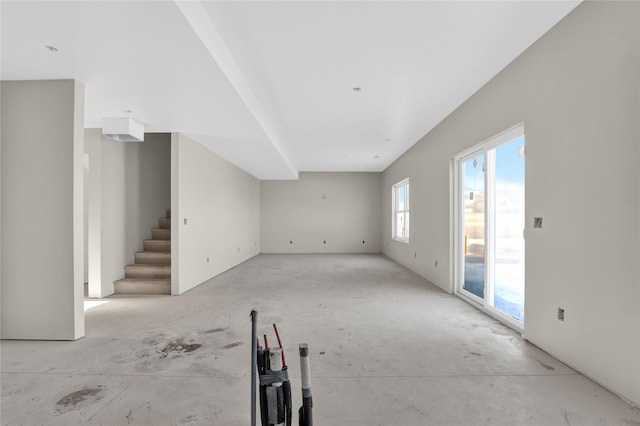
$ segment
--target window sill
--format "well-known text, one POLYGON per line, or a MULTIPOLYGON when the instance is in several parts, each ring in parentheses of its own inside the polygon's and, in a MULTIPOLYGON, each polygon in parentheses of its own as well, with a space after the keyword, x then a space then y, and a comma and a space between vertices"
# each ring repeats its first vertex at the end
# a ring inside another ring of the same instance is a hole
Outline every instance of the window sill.
POLYGON ((403 239, 397 238, 393 237, 395 238, 391 238, 395 241, 406 244, 409 244, 409 239, 403 239))

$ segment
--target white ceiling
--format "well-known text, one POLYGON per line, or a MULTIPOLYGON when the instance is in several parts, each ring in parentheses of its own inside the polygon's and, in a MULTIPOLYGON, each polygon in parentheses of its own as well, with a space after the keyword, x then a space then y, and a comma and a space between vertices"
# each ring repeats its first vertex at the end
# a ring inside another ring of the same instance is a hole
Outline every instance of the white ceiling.
POLYGON ((180 131, 260 179, 293 179, 299 171, 382 171, 576 6, 580 1, 453 2, 449 1, 182 1, 78 1, 0 2, 1 23, 1 76, 3 80, 75 78, 85 83, 85 127, 101 127, 102 117, 131 116, 145 124, 147 132, 180 131), (53 45, 59 50, 53 54, 42 46, 53 45))

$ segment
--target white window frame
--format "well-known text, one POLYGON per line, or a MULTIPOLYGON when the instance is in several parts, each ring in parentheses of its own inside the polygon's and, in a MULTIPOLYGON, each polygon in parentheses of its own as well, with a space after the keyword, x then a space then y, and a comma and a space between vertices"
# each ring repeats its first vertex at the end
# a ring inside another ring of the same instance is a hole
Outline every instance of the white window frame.
MULTIPOLYGON (((485 268, 485 297, 482 299, 463 289, 464 265, 464 254, 462 248, 464 244, 464 220, 461 214, 461 206, 464 206, 464 194, 460 189, 460 183, 464 181, 463 170, 461 165, 468 159, 484 153, 486 162, 485 185, 487 208, 491 210, 495 194, 494 179, 492 175, 495 158, 495 148, 514 139, 525 135, 524 122, 519 124, 496 135, 456 155, 452 159, 454 181, 452 187, 452 203, 453 219, 451 223, 451 233, 454 241, 451 252, 452 264, 452 276, 455 295, 475 305, 481 310, 492 317, 520 333, 524 333, 524 323, 514 319, 492 307, 493 293, 488 294, 487 282, 493 282, 489 269, 485 268)), ((485 244, 487 256, 493 256, 492 242, 493 228, 494 224, 491 220, 492 212, 487 211, 485 215, 485 230, 486 240, 485 244)), ((493 263, 491 258, 486 261, 493 263)))
POLYGON ((410 233, 410 185, 409 178, 406 178, 392 186, 392 239, 404 243, 409 243, 410 233), (404 213, 406 235, 397 235, 396 231, 397 231, 397 213, 404 213), (399 200, 398 198, 399 188, 405 186, 405 197, 404 210, 399 210, 399 200))

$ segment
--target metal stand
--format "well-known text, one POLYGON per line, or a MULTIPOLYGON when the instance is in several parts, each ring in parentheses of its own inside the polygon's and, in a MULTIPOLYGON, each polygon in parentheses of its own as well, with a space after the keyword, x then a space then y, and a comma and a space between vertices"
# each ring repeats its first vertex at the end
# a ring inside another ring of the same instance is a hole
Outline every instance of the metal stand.
MULTIPOLYGON (((251 426, 256 426, 257 418, 256 414, 257 404, 256 392, 257 386, 257 375, 259 379, 259 389, 261 426, 292 426, 292 406, 291 389, 283 347, 276 324, 272 324, 279 344, 270 349, 266 333, 264 337, 264 349, 260 344, 257 334, 257 310, 251 310, 252 330, 251 353, 251 426)), ((299 345, 300 357, 303 403, 299 411, 299 426, 312 426, 312 405, 310 377, 309 354, 307 344, 299 345)))

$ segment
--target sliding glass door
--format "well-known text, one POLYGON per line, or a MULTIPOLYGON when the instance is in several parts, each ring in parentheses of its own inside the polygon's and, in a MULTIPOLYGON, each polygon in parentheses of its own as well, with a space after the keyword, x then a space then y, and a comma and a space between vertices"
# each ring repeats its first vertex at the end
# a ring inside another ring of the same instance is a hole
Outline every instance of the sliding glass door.
POLYGON ((524 322, 524 201, 524 134, 521 126, 495 137, 474 149, 461 154, 455 159, 456 173, 456 290, 458 294, 488 310, 517 327, 524 322))
POLYGON ((494 245, 494 277, 493 306, 501 312, 521 322, 524 322, 525 248, 525 242, 523 237, 525 212, 524 187, 524 135, 498 147, 495 150, 494 245))
POLYGON ((484 175, 485 161, 485 155, 481 154, 472 156, 463 162, 464 178, 464 215, 463 219, 464 227, 464 274, 463 289, 476 297, 484 299, 485 295, 485 196, 485 179, 484 175))

